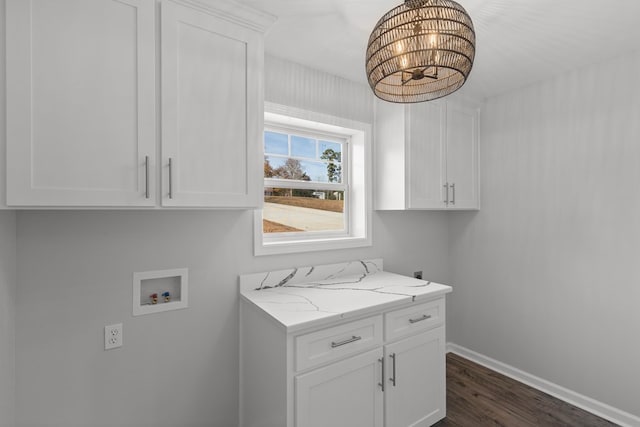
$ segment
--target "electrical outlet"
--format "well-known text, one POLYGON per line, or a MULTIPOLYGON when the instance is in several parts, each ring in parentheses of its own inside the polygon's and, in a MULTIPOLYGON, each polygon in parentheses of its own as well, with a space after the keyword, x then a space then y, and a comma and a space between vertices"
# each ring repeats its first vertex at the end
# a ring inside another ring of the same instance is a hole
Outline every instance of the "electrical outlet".
POLYGON ((116 324, 105 326, 104 331, 104 342, 105 350, 108 350, 120 347, 123 345, 123 327, 122 323, 118 323, 120 324, 116 324))
POLYGON ((422 280, 422 271, 417 271, 413 273, 414 278, 422 280))

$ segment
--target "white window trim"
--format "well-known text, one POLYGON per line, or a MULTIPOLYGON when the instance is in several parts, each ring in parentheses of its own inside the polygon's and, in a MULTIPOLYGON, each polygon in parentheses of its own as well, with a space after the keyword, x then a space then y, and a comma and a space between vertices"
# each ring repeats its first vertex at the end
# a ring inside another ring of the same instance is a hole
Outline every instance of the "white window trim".
POLYGON ((372 246, 372 125, 365 123, 281 105, 265 102, 265 121, 296 127, 310 127, 310 122, 314 122, 315 127, 321 132, 331 133, 349 138, 349 156, 350 162, 348 183, 349 187, 349 223, 347 227, 348 233, 309 233, 304 240, 298 238, 284 240, 280 238, 263 240, 261 209, 254 212, 254 252, 256 256, 352 248, 372 246))

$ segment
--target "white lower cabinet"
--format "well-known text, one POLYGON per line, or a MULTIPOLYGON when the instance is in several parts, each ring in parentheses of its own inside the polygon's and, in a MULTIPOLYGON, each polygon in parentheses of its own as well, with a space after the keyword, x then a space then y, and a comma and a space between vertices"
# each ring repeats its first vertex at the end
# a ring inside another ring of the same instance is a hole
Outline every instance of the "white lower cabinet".
POLYGON ((369 352, 340 361, 304 374, 295 377, 295 389, 296 427, 383 427, 383 393, 380 385, 381 377, 382 349, 378 348, 369 352))
POLYGON ((413 303, 356 320, 290 333, 265 318, 265 314, 254 306, 243 301, 241 307, 241 425, 247 427, 428 427, 446 416, 445 338, 445 308, 444 297, 423 303, 413 303))
POLYGON ((385 390, 385 427, 405 427, 409 426, 422 427, 430 426, 444 417, 446 404, 444 391, 446 387, 444 326, 385 346, 385 360, 390 369, 390 375, 385 390))

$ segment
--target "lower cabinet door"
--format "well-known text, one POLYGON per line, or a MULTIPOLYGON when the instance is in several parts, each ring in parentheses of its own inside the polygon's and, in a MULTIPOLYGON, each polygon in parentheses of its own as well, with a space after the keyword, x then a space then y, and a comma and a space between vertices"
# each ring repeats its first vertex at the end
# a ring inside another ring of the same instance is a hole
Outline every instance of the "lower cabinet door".
POLYGON ((346 359, 295 377, 295 411, 296 427, 383 427, 383 393, 380 384, 382 380, 382 363, 383 351, 381 347, 363 354, 346 359))
POLYGON ((385 356, 387 371, 387 380, 385 388, 385 427, 428 427, 446 416, 446 379, 445 356, 445 335, 443 327, 434 329, 385 346, 385 356))

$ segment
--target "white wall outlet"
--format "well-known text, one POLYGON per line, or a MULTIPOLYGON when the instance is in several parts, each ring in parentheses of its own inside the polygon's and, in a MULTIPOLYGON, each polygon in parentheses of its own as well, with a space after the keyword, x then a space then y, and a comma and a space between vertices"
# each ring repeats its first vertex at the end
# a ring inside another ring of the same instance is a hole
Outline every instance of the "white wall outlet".
POLYGON ((118 324, 108 325, 104 327, 104 342, 105 350, 108 350, 120 347, 123 345, 123 327, 122 322, 118 324))

